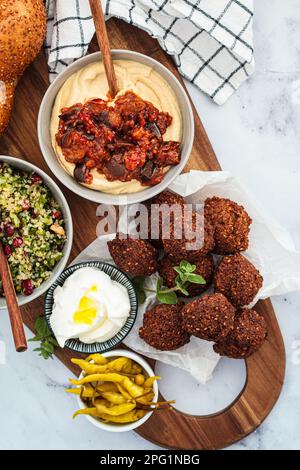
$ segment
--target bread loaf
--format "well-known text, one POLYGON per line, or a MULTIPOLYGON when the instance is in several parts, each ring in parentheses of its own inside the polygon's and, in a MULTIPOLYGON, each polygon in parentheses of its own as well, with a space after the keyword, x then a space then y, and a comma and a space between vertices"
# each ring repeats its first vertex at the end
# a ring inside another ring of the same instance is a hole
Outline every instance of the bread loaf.
POLYGON ((46 30, 46 15, 43 0, 0 0, 0 135, 4 131, 8 123, 13 103, 14 90, 18 80, 26 68, 35 58, 42 46, 46 30))

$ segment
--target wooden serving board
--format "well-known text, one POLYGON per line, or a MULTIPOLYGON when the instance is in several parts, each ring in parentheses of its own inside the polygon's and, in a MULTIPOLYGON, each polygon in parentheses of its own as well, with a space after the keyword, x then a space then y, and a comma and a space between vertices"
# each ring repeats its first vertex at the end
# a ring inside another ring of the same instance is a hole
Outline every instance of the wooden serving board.
MULTIPOLYGON (((221 412, 207 416, 192 416, 175 410, 154 413, 148 421, 137 430, 140 435, 152 442, 163 447, 174 449, 217 449, 225 447, 241 439, 257 428, 270 412, 278 398, 283 384, 285 368, 285 352, 281 333, 270 300, 258 302, 256 309, 264 315, 268 326, 268 338, 261 350, 246 360, 247 380, 243 390, 233 403, 221 412)), ((39 105, 48 86, 48 73, 44 55, 42 51, 38 57, 22 78, 17 88, 13 114, 8 130, 0 141, 0 154, 9 155, 23 158, 40 167, 53 177, 43 159, 38 143, 36 127, 39 105)), ((154 58, 166 66, 181 80, 171 58, 166 55, 157 42, 145 33, 119 20, 111 19, 108 23, 108 32, 112 48, 127 49, 138 51, 154 58)), ((74 227, 74 240, 71 259, 78 255, 96 237, 96 204, 81 198, 58 183, 62 189, 69 203, 73 217, 74 227)), ((185 169, 218 170, 220 167, 199 117, 194 108, 195 122, 195 139, 192 153, 185 169)), ((33 331, 35 318, 43 313, 43 298, 39 299, 22 308, 23 319, 27 326, 33 331)), ((77 367, 70 363, 70 358, 75 354, 60 348, 57 352, 58 358, 73 372, 78 373, 77 367)), ((90 48, 91 53, 98 49, 95 39, 90 48)))

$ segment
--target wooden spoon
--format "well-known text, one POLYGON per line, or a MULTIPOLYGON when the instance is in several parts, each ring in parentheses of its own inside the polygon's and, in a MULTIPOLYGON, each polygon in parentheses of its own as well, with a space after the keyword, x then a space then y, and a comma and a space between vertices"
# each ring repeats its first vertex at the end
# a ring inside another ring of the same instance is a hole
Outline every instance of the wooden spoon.
POLYGON ((21 313, 18 304, 14 287, 11 275, 6 256, 4 252, 2 245, 0 241, 0 275, 2 280, 3 290, 4 292, 10 319, 11 326, 13 334, 16 351, 21 352, 25 351, 27 349, 27 345, 21 313))
POLYGON ((102 9, 101 0, 89 0, 91 10, 94 22, 99 47, 102 53, 102 59, 104 63, 105 70, 109 87, 109 93, 111 100, 115 97, 118 91, 116 77, 112 59, 106 26, 104 16, 102 9))

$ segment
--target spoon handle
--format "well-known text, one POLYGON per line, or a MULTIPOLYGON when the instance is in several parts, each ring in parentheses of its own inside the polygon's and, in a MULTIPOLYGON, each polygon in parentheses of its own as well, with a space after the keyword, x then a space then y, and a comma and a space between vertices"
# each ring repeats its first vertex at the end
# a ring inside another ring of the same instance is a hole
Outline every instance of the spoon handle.
POLYGON ((9 315, 16 351, 21 352, 25 351, 27 349, 27 345, 21 313, 19 308, 13 283, 11 275, 6 256, 4 252, 2 244, 0 242, 0 274, 1 278, 9 315))
POLYGON ((102 55, 102 59, 104 64, 107 80, 108 81, 110 98, 113 99, 116 95, 118 91, 117 86, 117 82, 114 68, 111 53, 108 37, 104 16, 102 8, 101 0, 89 0, 91 10, 94 22, 98 42, 102 55))

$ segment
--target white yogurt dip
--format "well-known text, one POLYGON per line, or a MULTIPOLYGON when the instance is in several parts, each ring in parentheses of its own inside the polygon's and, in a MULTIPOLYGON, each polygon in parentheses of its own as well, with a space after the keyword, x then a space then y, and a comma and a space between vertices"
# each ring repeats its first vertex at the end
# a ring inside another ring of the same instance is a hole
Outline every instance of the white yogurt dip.
POLYGON ((130 313, 130 302, 128 293, 125 287, 113 280, 105 273, 95 268, 87 267, 76 270, 62 286, 58 286, 54 292, 54 304, 50 322, 53 331, 60 346, 64 347, 66 341, 71 338, 76 338, 85 343, 103 342, 115 336, 125 323, 130 313))

